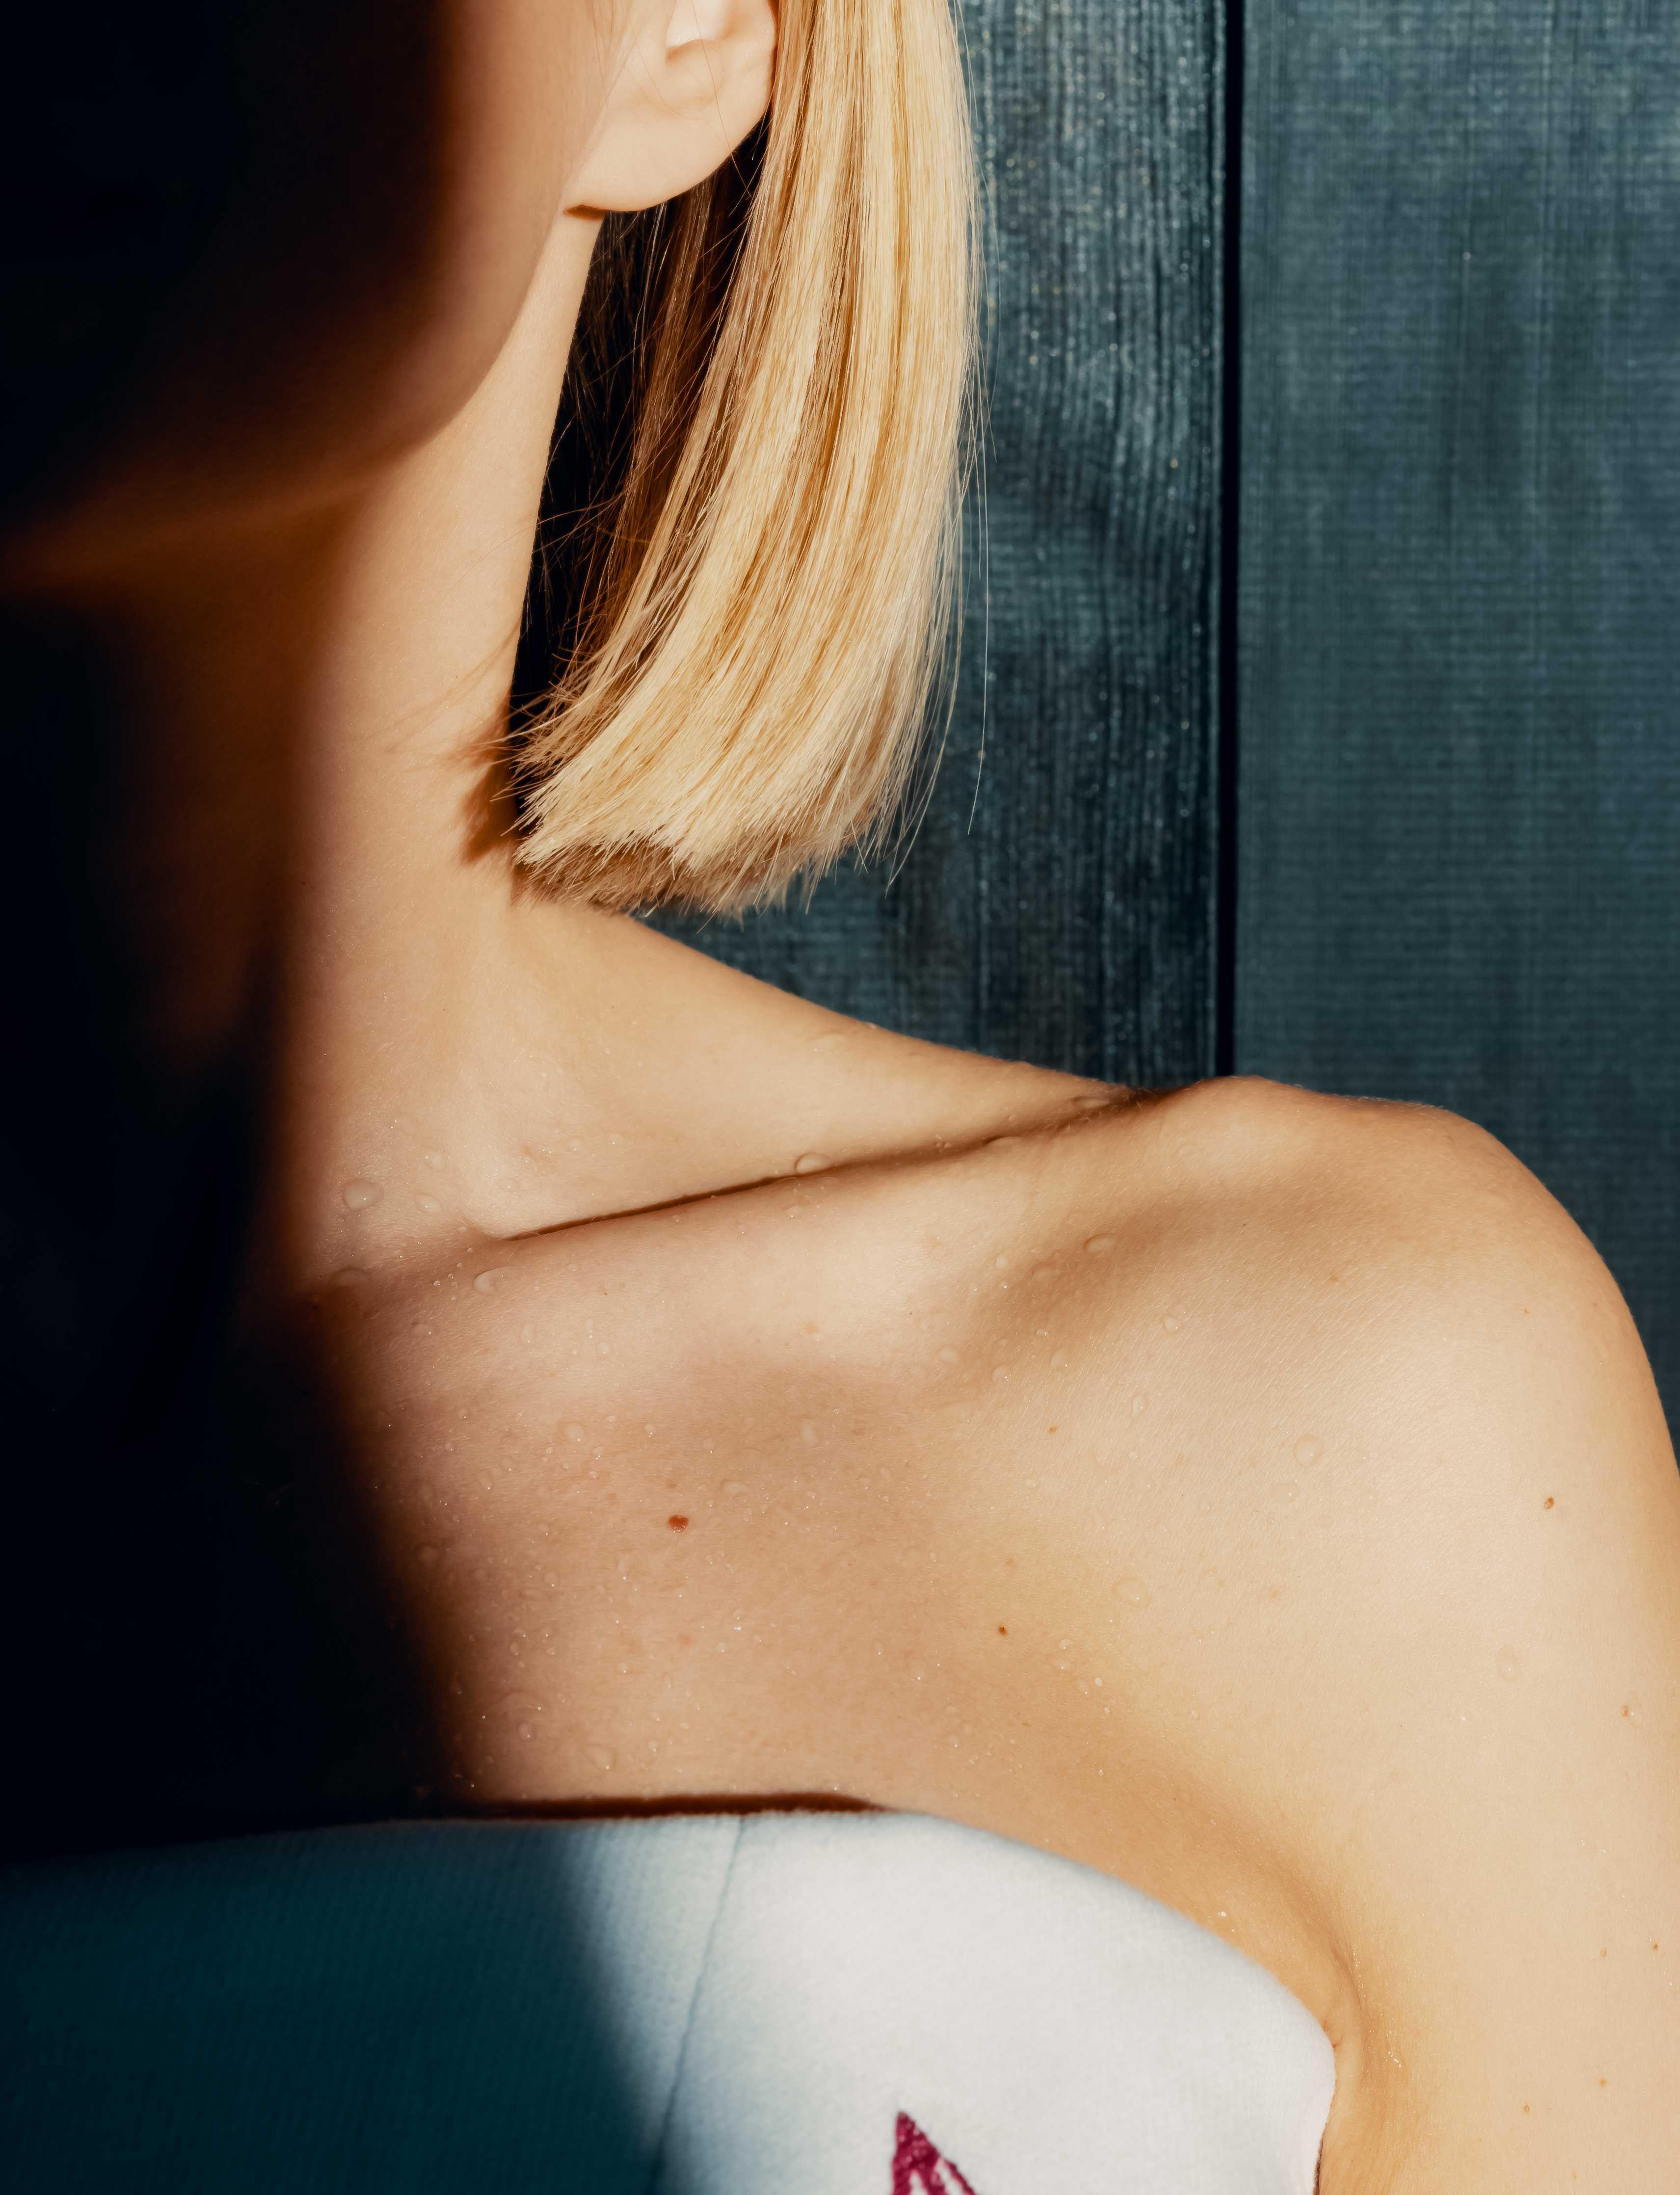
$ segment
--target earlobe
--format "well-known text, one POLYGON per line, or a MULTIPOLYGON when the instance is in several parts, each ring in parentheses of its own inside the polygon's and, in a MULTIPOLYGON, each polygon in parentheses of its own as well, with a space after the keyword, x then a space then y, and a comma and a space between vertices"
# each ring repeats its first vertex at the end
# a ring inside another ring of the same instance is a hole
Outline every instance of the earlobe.
POLYGON ((729 158, 765 112, 770 95, 777 25, 772 0, 632 0, 621 57, 591 145, 566 193, 565 210, 581 212, 632 211, 664 202, 693 187, 729 158))

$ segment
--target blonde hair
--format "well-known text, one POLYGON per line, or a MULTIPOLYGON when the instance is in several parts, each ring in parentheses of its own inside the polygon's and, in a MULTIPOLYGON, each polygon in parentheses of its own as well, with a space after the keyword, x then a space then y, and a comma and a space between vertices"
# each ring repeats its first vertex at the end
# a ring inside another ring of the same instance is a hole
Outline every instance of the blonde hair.
POLYGON ((962 490, 970 452, 977 285, 974 166, 950 0, 782 0, 771 111, 737 160, 673 205, 613 220, 598 252, 568 377, 571 422, 588 438, 590 409, 616 393, 622 414, 596 423, 590 502, 567 532, 560 674, 517 728, 522 864, 557 890, 618 907, 672 901, 720 913, 781 898, 800 871, 818 874, 850 848, 875 849, 913 792, 930 700, 950 659, 962 490))

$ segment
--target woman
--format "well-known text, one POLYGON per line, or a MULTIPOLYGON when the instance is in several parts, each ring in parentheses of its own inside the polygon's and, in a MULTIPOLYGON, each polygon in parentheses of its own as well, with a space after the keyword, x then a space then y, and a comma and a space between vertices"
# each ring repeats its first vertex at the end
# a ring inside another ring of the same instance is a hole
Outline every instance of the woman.
MULTIPOLYGON (((1667 2186, 1680 2148, 1674 1958, 1680 1947, 1680 1484, 1650 1373, 1616 1285, 1565 1213, 1493 1138, 1432 1108, 1332 1100, 1249 1078, 1140 1093, 914 1043, 764 988, 657 936, 625 911, 670 897, 721 910, 776 890, 880 821, 915 788, 911 738, 938 654, 967 377, 967 151, 945 0, 454 0, 418 12, 259 14, 232 49, 250 105, 240 187, 80 456, 20 490, 3 569, 17 616, 112 682, 115 740, 84 900, 129 957, 112 1022, 156 1089, 248 1091, 258 1125, 240 1271, 236 1434, 309 1397, 274 1488, 302 1510, 300 1604, 337 1593, 361 1624, 320 1691, 366 1693, 361 1723, 297 1749, 320 1772, 240 1827, 364 1812, 371 1743, 447 1815, 867 1807, 948 1823, 1099 1871, 1237 1947, 1304 2008, 1335 2054, 1317 2170, 1323 2195, 1667 2186), (530 707, 509 703, 556 414, 560 660, 530 707), (651 239, 606 220, 680 200, 651 239)), ((893 2168, 905 2186, 990 2186, 957 2139, 899 2126, 893 2168)), ((213 1821, 218 1764, 180 1773, 213 1821)))

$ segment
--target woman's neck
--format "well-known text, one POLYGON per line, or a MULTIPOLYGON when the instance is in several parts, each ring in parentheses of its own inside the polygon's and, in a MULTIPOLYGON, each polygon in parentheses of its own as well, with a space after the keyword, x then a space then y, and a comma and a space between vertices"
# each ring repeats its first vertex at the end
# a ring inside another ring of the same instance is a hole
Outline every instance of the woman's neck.
MULTIPOLYGON (((516 936, 537 910, 517 888, 490 794, 562 373, 588 262, 591 224, 562 216, 515 328, 487 377, 442 429, 320 509, 223 528, 215 539, 154 543, 134 567, 56 593, 49 618, 102 672, 103 762, 91 751, 66 798, 86 820, 77 866, 61 879, 66 902, 101 897, 144 1069, 182 1092, 243 1063, 259 1083, 272 1145, 266 1195, 288 1242, 281 1262, 310 1261, 321 1226, 308 1214, 319 1167, 377 1172, 391 1127, 421 1083, 457 1080, 464 1019, 488 1026, 517 1011, 516 936)), ((66 903, 43 924, 49 940, 72 936, 84 908, 66 903)))
POLYGON ((818 1156, 833 1163, 990 1134, 1061 1099, 1061 1080, 860 1029, 693 955, 630 919, 542 900, 516 873, 495 773, 561 376, 588 262, 587 226, 563 216, 519 321, 490 374, 444 429, 328 509, 159 565, 107 624, 131 689, 118 733, 124 765, 109 841, 159 1048, 189 1076, 235 1057, 249 1063, 263 1118, 257 1300, 285 1300, 343 1269, 454 1255, 482 1242, 741 1184, 818 1156))

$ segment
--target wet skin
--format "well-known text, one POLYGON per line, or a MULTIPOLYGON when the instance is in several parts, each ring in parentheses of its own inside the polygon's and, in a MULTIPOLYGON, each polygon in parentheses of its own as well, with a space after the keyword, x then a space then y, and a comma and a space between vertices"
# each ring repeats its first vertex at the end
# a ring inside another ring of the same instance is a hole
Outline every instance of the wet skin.
MULTIPOLYGON (((77 130, 40 129, 45 181, 7 279, 87 309, 36 313, 7 371, 40 401, 6 454, 4 544, 18 849, 6 877, 25 1065, 3 1092, 11 1157, 5 1321, 21 1576, 9 1604, 18 1851, 427 1811, 693 1803, 802 1792, 947 1814, 1084 1859, 1152 1892, 1260 1957, 1321 2018, 1339 2054, 1324 2193, 1656 2185, 1672 2157, 1680 1501, 1666 1429, 1625 1305, 1578 1229, 1510 1153, 1455 1115, 1238 1080, 1141 1096, 868 1030, 726 971, 622 916, 542 901, 518 884, 485 797, 484 743, 505 710, 559 382, 603 190, 651 153, 586 12, 509 1, 162 14, 145 53, 113 37, 105 104, 77 130), (125 136, 100 118, 123 105, 176 122, 125 136)), ((15 95, 78 80, 67 43, 15 95)))

